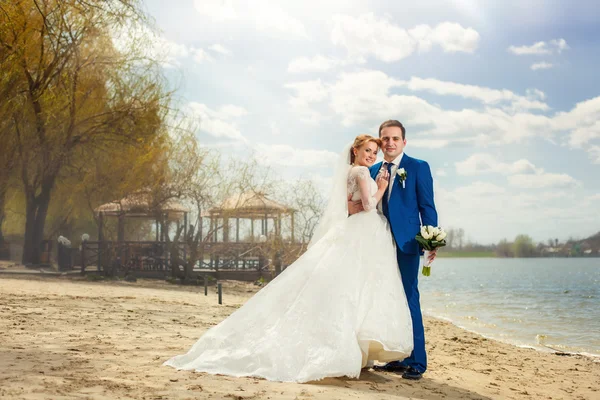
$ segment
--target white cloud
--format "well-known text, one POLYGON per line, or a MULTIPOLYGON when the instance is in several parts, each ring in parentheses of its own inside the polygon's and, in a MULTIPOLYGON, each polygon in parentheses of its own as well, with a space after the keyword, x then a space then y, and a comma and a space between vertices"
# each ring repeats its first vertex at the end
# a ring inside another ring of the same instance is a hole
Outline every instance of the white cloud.
POLYGON ((558 188, 570 188, 581 185, 580 183, 572 177, 567 174, 562 173, 562 174, 540 172, 535 174, 517 174, 508 177, 508 181, 511 186, 527 189, 558 188))
POLYGON ((506 193, 507 189, 504 187, 496 185, 492 183, 486 182, 476 181, 466 186, 457 188, 455 191, 455 193, 462 197, 475 196, 484 196, 488 197, 506 193))
POLYGON ((548 110, 549 106, 543 102, 536 100, 536 98, 544 98, 544 93, 536 89, 533 91, 528 92, 529 96, 525 97, 516 94, 508 90, 498 90, 479 86, 462 84, 434 79, 425 79, 414 77, 404 83, 409 90, 416 91, 428 91, 440 95, 454 95, 477 100, 485 104, 494 104, 510 102, 513 109, 527 109, 548 110))
POLYGON ((199 126, 199 131, 215 138, 229 140, 234 140, 246 143, 247 139, 243 136, 234 120, 249 114, 244 108, 233 105, 226 105, 214 110, 204 104, 195 102, 187 103, 186 110, 193 119, 196 120, 199 126))
POLYGON ((585 203, 588 204, 596 206, 600 203, 600 193, 598 193, 593 195, 585 197, 585 203))
POLYGON ((488 243, 496 241, 502 237, 513 239, 517 234, 524 233, 531 235, 537 240, 544 240, 550 237, 564 237, 566 232, 579 232, 584 225, 600 223, 600 219, 592 201, 581 202, 581 193, 568 186, 564 188, 558 187, 546 190, 540 189, 533 192, 516 186, 506 187, 487 182, 478 181, 451 190, 441 187, 436 188, 436 203, 441 225, 446 227, 463 228, 471 240, 481 243, 488 243), (482 230, 482 226, 492 228, 482 230), (551 224, 542 223, 551 220, 551 224))
POLYGON ((331 37, 333 44, 346 48, 351 59, 361 59, 368 56, 373 56, 379 60, 386 62, 394 62, 406 58, 418 50, 422 52, 429 51, 433 45, 438 45, 446 52, 458 52, 473 53, 477 48, 479 41, 479 33, 471 28, 465 28, 456 23, 447 22, 441 23, 434 27, 427 25, 420 25, 408 30, 394 24, 385 18, 378 18, 372 12, 355 17, 346 15, 337 15, 333 17, 334 26, 332 30, 331 37))
MULTIPOLYGON (((338 80, 331 85, 321 86, 319 93, 319 100, 328 99, 330 109, 340 117, 344 126, 355 126, 359 124, 373 124, 392 117, 403 120, 411 132, 418 132, 416 136, 409 136, 409 142, 429 146, 433 140, 438 148, 453 143, 468 142, 480 145, 515 143, 531 137, 547 137, 551 134, 550 129, 551 121, 547 116, 512 111, 513 103, 506 106, 511 110, 489 107, 478 109, 446 110, 419 97, 400 94, 390 94, 391 89, 406 86, 405 82, 394 79, 379 71, 364 71, 340 74, 338 80)), ((483 90, 474 97, 487 98, 483 90)), ((458 85, 460 90, 469 88, 458 85)), ((524 100, 518 97, 513 95, 513 99, 524 100)), ((526 106, 531 107, 531 102, 526 106)))
POLYGON ((339 155, 329 151, 324 150, 298 149, 288 145, 272 144, 259 144, 255 147, 257 160, 264 164, 271 165, 277 165, 291 167, 332 167, 338 159, 339 155))
POLYGON ((274 136, 280 136, 281 134, 281 129, 280 129, 278 124, 274 121, 273 120, 270 124, 270 126, 271 134, 274 136))
POLYGON ((560 38, 562 39, 555 39, 550 41, 550 44, 554 46, 555 46, 556 50, 559 54, 563 51, 569 49, 569 47, 564 39, 560 38))
POLYGON ((546 62, 541 62, 539 63, 535 63, 531 65, 530 69, 536 71, 534 70, 539 70, 550 69, 554 67, 554 64, 546 62))
POLYGON ((600 121, 596 121, 596 122, 590 125, 580 127, 572 131, 569 138, 569 143, 571 147, 576 148, 582 148, 582 147, 596 139, 600 139, 600 121))
POLYGON ((417 40, 419 52, 429 51, 434 44, 438 44, 445 52, 450 53, 460 52, 473 53, 478 47, 480 36, 478 32, 471 28, 463 28, 459 23, 443 22, 432 28, 428 25, 419 25, 413 28, 408 31, 411 36, 417 40))
POLYGON ((303 106, 311 103, 320 102, 326 99, 328 95, 328 89, 326 85, 320 80, 307 81, 294 83, 290 83, 283 86, 286 88, 296 90, 297 95, 291 99, 291 104, 295 106, 303 106))
POLYGON ((271 31, 290 34, 292 36, 303 38, 308 38, 308 36, 303 23, 286 13, 283 9, 271 2, 266 0, 262 2, 253 1, 250 7, 250 15, 254 20, 255 25, 258 30, 271 31))
POLYGON ((195 48, 191 50, 191 51, 193 55, 193 59, 196 63, 200 64, 206 62, 213 62, 214 58, 206 51, 200 48, 195 48))
POLYGON ((219 108, 218 113, 218 115, 222 117, 228 119, 233 118, 237 118, 245 116, 249 114, 247 110, 244 108, 239 106, 228 104, 230 105, 225 105, 219 108))
POLYGON ((558 174, 545 172, 543 168, 539 168, 525 158, 511 163, 505 163, 498 160, 493 155, 484 153, 477 153, 472 155, 462 162, 455 163, 456 170, 458 175, 472 176, 493 173, 507 176, 507 181, 511 186, 526 189, 538 189, 560 187, 564 188, 577 186, 581 184, 572 177, 563 173, 558 174))
POLYGON ((223 46, 219 44, 213 44, 213 45, 209 47, 209 49, 215 52, 224 55, 228 55, 226 56, 232 55, 232 52, 230 50, 223 46))
POLYGON ((440 168, 435 171, 435 175, 439 177, 444 177, 448 176, 447 172, 443 169, 440 168))
POLYGON ((544 100, 546 99, 546 95, 543 91, 533 88, 535 89, 527 89, 526 92, 528 98, 535 99, 544 100))
POLYGON ((576 104, 574 108, 567 112, 559 112, 553 119, 553 127, 556 131, 568 133, 568 145, 572 148, 584 148, 594 163, 599 163, 598 150, 600 143, 600 96, 576 104))
POLYGON ((313 124, 318 123, 322 118, 320 113, 310 107, 315 103, 319 103, 325 101, 329 95, 329 89, 320 79, 318 80, 290 83, 283 86, 286 88, 295 91, 295 95, 290 97, 289 103, 298 114, 303 121, 313 124))
POLYGON ((200 14, 211 18, 217 21, 221 21, 235 19, 239 16, 236 13, 233 0, 195 0, 194 5, 196 9, 200 14))
MULTIPOLYGON (((529 110, 548 112, 550 107, 543 101, 545 94, 537 89, 527 90, 525 96, 508 91, 430 79, 412 78, 408 81, 397 80, 380 71, 370 70, 340 73, 337 80, 329 85, 319 81, 296 82, 285 86, 298 91, 289 103, 316 121, 324 104, 339 118, 344 126, 364 125, 371 128, 381 121, 392 117, 402 120, 409 129, 409 143, 413 146, 439 148, 455 144, 484 146, 520 143, 532 138, 540 138, 552 141, 566 141, 569 146, 576 148, 589 144, 600 145, 600 96, 577 104, 572 110, 548 115, 533 113, 529 110), (417 96, 398 93, 398 88, 429 91, 439 95, 455 95, 480 101, 482 105, 478 107, 449 110, 417 96)), ((589 155, 595 160, 595 153, 589 155)))
POLYGON ((145 25, 135 23, 122 26, 112 35, 112 42, 117 50, 127 52, 134 51, 137 58, 158 61, 163 67, 168 68, 176 67, 180 65, 180 60, 190 55, 190 49, 185 45, 168 40, 157 32, 152 30, 145 25), (143 43, 142 47, 137 43, 143 43))
POLYGON ((508 49, 509 52, 516 55, 545 55, 552 54, 552 52, 547 46, 546 42, 541 41, 534 44, 530 46, 510 46, 508 49))
POLYGON ((529 46, 525 45, 521 46, 515 46, 513 45, 508 48, 508 52, 517 55, 548 55, 557 53, 559 54, 563 51, 570 48, 569 47, 563 38, 551 40, 549 43, 544 41, 540 41, 533 44, 529 46))
POLYGON ((284 11, 280 6, 266 0, 257 0, 250 2, 239 0, 195 0, 194 5, 198 13, 216 22, 224 23, 228 22, 237 24, 246 22, 250 24, 253 29, 281 34, 282 33, 292 37, 308 38, 304 25, 300 21, 284 11))
POLYGON ((477 153, 472 155, 463 161, 455 163, 456 170, 459 175, 464 175, 468 176, 479 175, 489 173, 496 173, 506 175, 521 173, 533 173, 537 170, 534 164, 527 160, 523 159, 510 163, 504 163, 497 160, 493 155, 484 153, 477 153))
POLYGON ((316 72, 321 72, 330 70, 334 68, 348 64, 348 61, 339 60, 319 55, 312 58, 302 57, 297 58, 291 61, 288 66, 288 72, 293 73, 316 72))
POLYGON ((589 155, 591 159, 594 164, 600 164, 600 146, 596 145, 592 146, 590 146, 589 150, 588 148, 589 155))
POLYGON ((441 139, 410 139, 410 137, 407 141, 411 147, 422 148, 436 149, 443 148, 447 147, 451 142, 449 140, 441 139))

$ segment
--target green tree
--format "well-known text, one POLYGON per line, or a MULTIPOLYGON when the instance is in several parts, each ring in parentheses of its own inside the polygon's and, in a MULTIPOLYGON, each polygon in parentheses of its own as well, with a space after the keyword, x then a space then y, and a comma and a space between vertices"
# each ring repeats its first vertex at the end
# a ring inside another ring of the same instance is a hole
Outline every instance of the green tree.
POLYGON ((0 119, 10 120, 10 137, 15 143, 17 161, 14 168, 18 173, 25 199, 25 219, 23 264, 39 264, 41 244, 53 192, 66 168, 92 148, 109 152, 115 145, 126 146, 138 145, 152 139, 161 126, 168 97, 161 84, 162 78, 158 63, 139 59, 137 50, 147 44, 132 42, 117 49, 113 44, 115 31, 127 24, 145 24, 145 18, 138 0, 16 0, 0 3, 0 54, 11 55, 3 58, 2 71, 16 78, 1 81, 0 93, 5 94, 9 100, 6 107, 0 108, 0 119))
POLYGON ((536 247, 531 237, 525 234, 521 234, 516 237, 513 246, 513 250, 515 257, 532 257, 536 255, 536 247))

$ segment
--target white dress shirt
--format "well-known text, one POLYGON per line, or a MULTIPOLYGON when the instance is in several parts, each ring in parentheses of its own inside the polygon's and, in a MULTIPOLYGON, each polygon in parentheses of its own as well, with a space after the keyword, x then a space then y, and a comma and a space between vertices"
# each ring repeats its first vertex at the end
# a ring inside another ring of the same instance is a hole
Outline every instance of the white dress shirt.
MULTIPOLYGON (((393 165, 390 172, 390 178, 388 190, 388 201, 390 198, 394 182, 397 175, 396 173, 398 169, 401 162, 403 156, 403 152, 392 161, 393 165)), ((387 161, 383 160, 380 171, 387 169, 387 161)), ((378 210, 382 213, 382 203, 381 200, 378 204, 378 210)))

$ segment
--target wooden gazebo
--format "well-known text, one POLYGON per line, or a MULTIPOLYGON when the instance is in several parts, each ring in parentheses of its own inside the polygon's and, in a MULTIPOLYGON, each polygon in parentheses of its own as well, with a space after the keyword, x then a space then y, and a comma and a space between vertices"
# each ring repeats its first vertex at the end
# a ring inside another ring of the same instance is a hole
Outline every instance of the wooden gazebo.
MULTIPOLYGON (((109 258, 116 256, 121 266, 128 264, 136 264, 137 269, 155 269, 166 270, 169 253, 167 246, 168 227, 170 223, 175 223, 178 230, 183 222, 183 239, 186 235, 189 209, 175 199, 165 200, 156 205, 150 192, 137 192, 122 199, 101 205, 94 209, 98 219, 98 242, 90 242, 84 243, 84 247, 93 252, 95 247, 97 254, 97 263, 99 271, 115 262, 109 258), (155 241, 137 241, 125 240, 125 225, 128 218, 138 218, 154 220, 155 224, 155 241), (117 229, 117 242, 105 239, 104 229, 105 221, 109 217, 118 218, 117 229), (166 222, 167 230, 163 229, 161 221, 166 222)), ((181 249, 184 260, 186 251, 184 243, 181 243, 181 249)))
POLYGON ((173 198, 164 201, 159 204, 153 204, 153 199, 151 194, 147 192, 140 192, 127 196, 120 200, 106 203, 94 209, 94 211, 99 219, 99 239, 103 228, 103 219, 106 217, 114 217, 118 218, 118 241, 124 241, 125 218, 135 218, 154 219, 156 226, 156 241, 161 241, 165 239, 159 221, 164 220, 174 222, 178 225, 183 221, 184 225, 184 230, 187 229, 187 220, 189 209, 173 198))
POLYGON ((294 214, 296 210, 287 206, 270 199, 263 192, 257 192, 251 191, 236 195, 225 200, 220 207, 215 207, 209 210, 204 216, 209 218, 210 222, 210 230, 213 234, 212 241, 233 242, 230 237, 231 221, 235 219, 235 242, 240 243, 240 221, 246 220, 250 220, 250 233, 249 242, 256 242, 255 227, 260 222, 260 235, 266 237, 270 235, 269 230, 270 224, 275 237, 281 238, 282 234, 282 219, 289 217, 291 224, 291 241, 294 242, 294 214), (219 239, 219 232, 222 234, 219 239))
POLYGON ((290 218, 290 242, 294 244, 294 217, 295 209, 268 198, 265 193, 252 191, 230 196, 219 207, 215 207, 202 214, 203 219, 208 219, 209 230, 210 234, 204 248, 206 256, 209 256, 209 262, 201 265, 215 270, 222 269, 249 269, 261 272, 267 267, 271 258, 274 265, 275 273, 279 273, 281 269, 281 249, 283 241, 282 222, 285 218, 290 218), (245 225, 247 235, 241 236, 241 225, 245 225))

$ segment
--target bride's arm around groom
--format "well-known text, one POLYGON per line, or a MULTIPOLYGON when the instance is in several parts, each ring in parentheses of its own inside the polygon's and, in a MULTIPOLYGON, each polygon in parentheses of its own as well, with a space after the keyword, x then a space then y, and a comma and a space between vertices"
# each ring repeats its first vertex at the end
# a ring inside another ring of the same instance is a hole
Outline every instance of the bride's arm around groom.
MULTIPOLYGON (((403 377, 410 379, 419 379, 427 368, 427 360, 425 348, 425 341, 418 285, 419 259, 422 252, 415 238, 421 225, 437 226, 438 218, 434 201, 433 180, 429 164, 425 161, 413 158, 403 153, 406 145, 406 130, 398 120, 390 120, 381 124, 379 131, 384 157, 384 161, 373 166, 371 170, 372 177, 376 177, 382 170, 390 171, 390 181, 388 189, 382 198, 379 208, 384 216, 388 219, 397 248, 397 261, 411 314, 413 329, 414 349, 409 358, 390 363, 384 368, 389 371, 404 372, 403 377)), ((348 204, 350 213, 356 212, 356 206, 348 204)), ((430 259, 435 258, 434 251, 430 259)))

